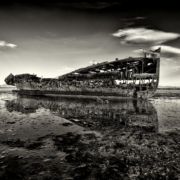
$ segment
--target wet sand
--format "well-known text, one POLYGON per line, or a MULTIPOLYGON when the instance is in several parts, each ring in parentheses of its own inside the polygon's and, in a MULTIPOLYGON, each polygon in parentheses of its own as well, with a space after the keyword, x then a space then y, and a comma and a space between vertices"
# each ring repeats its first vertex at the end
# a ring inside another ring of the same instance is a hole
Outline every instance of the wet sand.
POLYGON ((48 179, 57 180, 62 179, 68 180, 73 179, 77 180, 92 179, 100 179, 104 180, 115 179, 180 179, 180 99, 177 97, 157 97, 147 101, 128 100, 116 101, 104 101, 84 100, 77 99, 49 98, 18 96, 14 94, 0 92, 0 179, 6 180, 8 179, 19 180, 23 179, 42 180, 48 179))

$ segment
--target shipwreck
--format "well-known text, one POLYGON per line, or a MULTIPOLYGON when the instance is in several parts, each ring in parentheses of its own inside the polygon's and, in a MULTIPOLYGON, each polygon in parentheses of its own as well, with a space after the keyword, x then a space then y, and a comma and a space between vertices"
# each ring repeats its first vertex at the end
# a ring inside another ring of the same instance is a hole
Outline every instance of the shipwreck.
POLYGON ((137 98, 141 98, 145 99, 153 96, 158 86, 159 81, 160 59, 160 48, 154 51, 143 51, 143 57, 131 57, 124 59, 116 59, 113 61, 99 63, 83 68, 81 68, 71 72, 58 77, 59 78, 41 78, 35 75, 29 74, 25 74, 15 75, 11 74, 4 80, 8 85, 12 85, 17 87, 16 92, 20 94, 31 95, 55 96, 80 97, 95 97, 99 96, 103 98, 120 98, 124 97, 137 98))

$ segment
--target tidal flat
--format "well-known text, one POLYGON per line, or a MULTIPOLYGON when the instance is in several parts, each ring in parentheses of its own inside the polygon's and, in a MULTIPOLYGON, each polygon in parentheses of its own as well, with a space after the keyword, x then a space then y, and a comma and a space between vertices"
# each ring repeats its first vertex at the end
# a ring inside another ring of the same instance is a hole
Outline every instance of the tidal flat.
POLYGON ((0 92, 0 179, 5 180, 57 180, 61 179, 66 180, 96 180, 143 179, 180 179, 180 97, 165 97, 161 96, 153 98, 147 101, 131 100, 125 99, 116 101, 73 99, 19 96, 9 92, 0 92))

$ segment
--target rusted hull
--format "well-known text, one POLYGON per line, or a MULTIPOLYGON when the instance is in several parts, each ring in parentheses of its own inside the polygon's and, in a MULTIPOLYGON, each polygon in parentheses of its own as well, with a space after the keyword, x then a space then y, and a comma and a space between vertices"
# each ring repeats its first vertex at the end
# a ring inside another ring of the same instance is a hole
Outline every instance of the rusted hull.
POLYGON ((83 68, 81 68, 61 76, 55 79, 51 78, 41 78, 35 75, 28 74, 24 74, 16 75, 11 74, 4 80, 7 84, 16 86, 20 94, 34 95, 63 96, 85 96, 116 97, 137 98, 146 99, 153 96, 158 86, 159 80, 159 68, 160 62, 159 53, 155 52, 147 52, 144 57, 134 58, 130 57, 122 60, 116 59, 115 61, 107 62, 100 63, 83 68))
POLYGON ((105 88, 105 89, 96 90, 98 89, 93 90, 91 89, 82 90, 84 89, 72 90, 31 90, 24 89, 18 90, 13 91, 21 95, 41 96, 54 96, 59 97, 57 96, 76 98, 93 98, 110 99, 114 99, 131 98, 135 98, 146 99, 151 97, 154 95, 155 91, 154 90, 138 91, 137 93, 135 88, 131 89, 119 89, 113 88, 115 89, 109 88, 105 88))

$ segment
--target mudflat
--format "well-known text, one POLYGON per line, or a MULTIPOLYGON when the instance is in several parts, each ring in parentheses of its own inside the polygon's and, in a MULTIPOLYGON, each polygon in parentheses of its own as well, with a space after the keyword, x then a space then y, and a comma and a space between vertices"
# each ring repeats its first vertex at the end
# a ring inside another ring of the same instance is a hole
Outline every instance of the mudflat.
POLYGON ((180 99, 177 97, 156 97, 147 101, 132 100, 126 99, 115 101, 80 99, 52 98, 39 97, 19 96, 15 94, 0 92, 0 179, 54 179, 103 179, 180 179, 180 114, 179 110, 180 106, 180 99))

